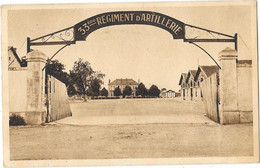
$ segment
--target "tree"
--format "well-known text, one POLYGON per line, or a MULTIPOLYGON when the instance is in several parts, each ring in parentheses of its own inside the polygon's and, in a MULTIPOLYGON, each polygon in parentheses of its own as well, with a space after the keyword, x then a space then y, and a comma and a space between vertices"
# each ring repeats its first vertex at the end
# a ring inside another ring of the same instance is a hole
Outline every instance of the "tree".
POLYGON ((99 96, 101 84, 102 83, 99 79, 95 78, 91 81, 90 86, 88 89, 88 94, 86 95, 93 96, 99 96))
POLYGON ((64 72, 65 68, 65 65, 61 63, 57 60, 47 60, 46 71, 53 75, 53 76, 58 77, 58 78, 66 83, 66 85, 68 84, 69 76, 67 73, 68 72, 64 72))
POLYGON ((148 91, 148 93, 150 96, 159 97, 160 91, 156 85, 152 85, 148 91))
POLYGON ((114 93, 115 96, 121 96, 122 94, 120 89, 119 86, 115 88, 114 93))
POLYGON ((48 64, 47 62, 46 68, 56 72, 63 72, 64 69, 65 71, 65 65, 61 63, 57 60, 47 60, 48 64))
POLYGON ((80 93, 81 94, 86 95, 86 92, 87 88, 90 84, 90 77, 94 72, 90 65, 91 64, 87 61, 85 61, 81 58, 79 58, 79 60, 74 62, 73 68, 70 72, 72 79, 75 83, 80 93))
POLYGON ((73 67, 71 71, 70 69, 70 75, 69 84, 71 85, 75 85, 78 94, 83 95, 84 101, 85 99, 86 101, 85 96, 87 93, 87 89, 89 92, 93 92, 90 94, 98 95, 97 91, 97 87, 99 89, 101 84, 103 84, 103 79, 105 75, 98 71, 94 71, 88 61, 85 61, 81 58, 79 58, 78 61, 75 61, 73 67), (93 84, 92 88, 91 85, 91 84, 93 84), (97 82, 99 83, 97 86, 97 82))
POLYGON ((137 88, 136 90, 136 94, 137 96, 141 95, 142 96, 146 96, 148 93, 146 88, 144 84, 142 83, 140 83, 137 88))
POLYGON ((77 94, 75 87, 72 85, 68 85, 67 88, 67 92, 69 96, 71 96, 77 94))
POLYGON ((80 94, 80 95, 82 94, 82 90, 77 86, 80 84, 76 84, 80 81, 77 81, 77 77, 76 73, 72 73, 72 72, 71 70, 69 74, 68 85, 68 89, 71 89, 67 91, 70 92, 72 92, 76 94, 80 94), (75 89, 75 93, 73 90, 70 90, 74 88, 75 89))
POLYGON ((128 95, 132 95, 132 88, 130 86, 126 86, 123 91, 123 97, 125 97, 126 95, 130 96, 128 95))
POLYGON ((137 88, 135 93, 137 97, 138 96, 141 95, 140 89, 139 91, 137 88))
POLYGON ((104 86, 103 89, 102 89, 100 94, 102 95, 100 96, 104 96, 107 97, 108 95, 108 91, 104 86))

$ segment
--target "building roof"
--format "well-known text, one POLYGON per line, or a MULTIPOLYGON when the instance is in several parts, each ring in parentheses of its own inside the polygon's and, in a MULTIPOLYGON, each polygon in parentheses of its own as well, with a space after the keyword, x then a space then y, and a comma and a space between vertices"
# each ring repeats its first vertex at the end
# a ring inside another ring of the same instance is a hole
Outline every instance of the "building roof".
POLYGON ((195 78, 197 71, 198 70, 189 70, 186 80, 186 84, 187 83, 190 77, 190 76, 194 76, 192 77, 195 78))
POLYGON ((194 78, 197 72, 197 70, 190 70, 190 72, 193 76, 194 78))
POLYGON ((194 80, 196 81, 198 77, 200 72, 203 72, 204 73, 206 77, 208 77, 215 73, 219 71, 219 70, 218 66, 214 65, 210 65, 212 66, 199 66, 196 74, 194 80))
POLYGON ((187 73, 182 73, 183 76, 186 80, 187 76, 187 73))
POLYGON ((186 81, 187 75, 187 73, 182 73, 180 78, 179 85, 181 85, 182 81, 182 80, 186 81))
POLYGON ((122 79, 117 79, 108 84, 109 85, 138 85, 138 83, 132 79, 126 79, 128 78, 124 79, 120 78, 122 79))
POLYGON ((16 48, 15 48, 12 46, 8 46, 8 51, 11 50, 16 59, 17 60, 21 67, 26 67, 27 66, 27 62, 21 61, 21 60, 16 52, 16 48))
POLYGON ((214 65, 212 66, 200 66, 201 68, 205 73, 207 77, 211 76, 212 74, 219 71, 219 70, 218 66, 214 65))

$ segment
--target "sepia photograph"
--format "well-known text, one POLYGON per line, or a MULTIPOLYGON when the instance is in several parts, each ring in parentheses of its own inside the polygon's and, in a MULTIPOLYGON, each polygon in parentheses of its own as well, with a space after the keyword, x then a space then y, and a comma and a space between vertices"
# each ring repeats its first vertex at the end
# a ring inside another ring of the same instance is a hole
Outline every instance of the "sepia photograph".
POLYGON ((223 163, 259 163, 258 95, 257 18, 255 1, 217 1, 215 2, 154 2, 67 4, 37 5, 10 5, 2 6, 2 65, 3 139, 4 163, 5 167, 38 166, 153 165, 223 163))

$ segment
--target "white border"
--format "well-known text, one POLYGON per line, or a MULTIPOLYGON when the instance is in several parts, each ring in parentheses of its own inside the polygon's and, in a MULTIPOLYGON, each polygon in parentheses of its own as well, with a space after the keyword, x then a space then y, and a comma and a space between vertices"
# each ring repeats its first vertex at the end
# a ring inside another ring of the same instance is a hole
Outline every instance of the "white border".
MULTIPOLYGON (((1 0, 0 3, 1 7, 2 5, 21 4, 67 4, 74 3, 72 4, 79 3, 101 3, 122 2, 169 2, 173 0, 164 1, 166 0, 141 0, 143 1, 137 0, 124 0, 126 1, 120 0, 87 0, 89 1, 83 0, 66 0, 66 2, 63 0, 42 0, 38 2, 34 0, 25 0, 21 1, 17 0, 10 1, 6 0, 1 0)), ((134 167, 141 167, 145 168, 152 167, 159 167, 168 168, 172 167, 177 168, 214 168, 218 167, 223 168, 221 167, 230 168, 232 167, 241 168, 243 167, 252 168, 260 167, 260 163, 255 163, 257 164, 214 164, 194 165, 166 165, 146 166, 131 166, 134 167)), ((0 163, 1 161, 3 166, 3 132, 1 128, 0 133, 0 151, 1 149, 0 158, 0 163)), ((0 99, 2 103, 2 78, 0 78, 0 99)), ((2 128, 2 105, 0 102, 0 113, 1 111, 0 118, 0 124, 2 128)), ((106 167, 108 166, 89 166, 87 167, 99 168, 106 167)), ((109 166, 112 167, 116 167, 125 168, 130 166, 109 166)), ((257 4, 257 10, 259 10, 260 4, 259 6, 259 1, 257 4)), ((259 16, 259 14, 257 14, 258 18, 257 17, 258 22, 260 21, 259 16)), ((259 73, 258 75, 258 87, 259 85, 259 73)), ((197 0, 188 0, 190 1, 199 1, 197 0)), ((259 68, 259 60, 258 62, 258 70, 259 68)), ((2 38, 2 31, 0 35, 2 38)), ((174 0, 177 1, 183 1, 181 0, 174 0)), ((202 1, 208 1, 206 0, 199 0, 202 1)), ((258 44, 258 49, 259 47, 259 42, 258 44)), ((1 71, 1 66, 0 68, 0 73, 1 71)), ((258 30, 259 32, 259 28, 258 26, 258 30)), ((258 37, 260 36, 258 33, 258 37)))

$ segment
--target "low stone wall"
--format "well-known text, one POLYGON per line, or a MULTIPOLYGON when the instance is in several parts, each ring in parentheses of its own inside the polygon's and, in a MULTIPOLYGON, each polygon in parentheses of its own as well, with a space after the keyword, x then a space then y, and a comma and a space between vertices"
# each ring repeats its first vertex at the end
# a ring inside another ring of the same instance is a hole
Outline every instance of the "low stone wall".
POLYGON ((8 71, 9 83, 9 112, 12 113, 22 113, 26 112, 27 104, 27 69, 25 68, 18 68, 20 69, 10 70, 8 71))
MULTIPOLYGON (((27 68, 13 68, 8 71, 9 79, 9 107, 9 115, 15 114, 20 116, 24 118, 25 122, 28 124, 40 124, 46 121, 46 114, 47 108, 46 103, 41 103, 46 105, 42 108, 46 109, 46 110, 41 113, 36 111, 28 111, 27 103, 27 95, 28 97, 27 89, 28 85, 27 80, 28 75, 27 68)), ((70 107, 66 88, 65 84, 60 81, 54 77, 49 75, 49 81, 50 86, 48 87, 49 103, 48 109, 50 114, 47 121, 54 121, 72 115, 70 107)))
POLYGON ((253 103, 252 94, 252 67, 250 63, 251 62, 247 60, 245 61, 238 61, 237 66, 237 77, 238 97, 238 110, 240 113, 240 123, 254 122, 253 121, 253 115, 252 110, 253 112, 253 108, 252 101, 253 103))
POLYGON ((28 103, 27 99, 28 93, 28 85, 27 81, 28 77, 28 71, 27 67, 16 67, 14 68, 9 68, 8 75, 9 89, 9 117, 13 114, 21 116, 25 120, 26 124, 41 124, 44 120, 45 122, 45 116, 46 116, 44 112, 28 111, 27 103, 28 103))

